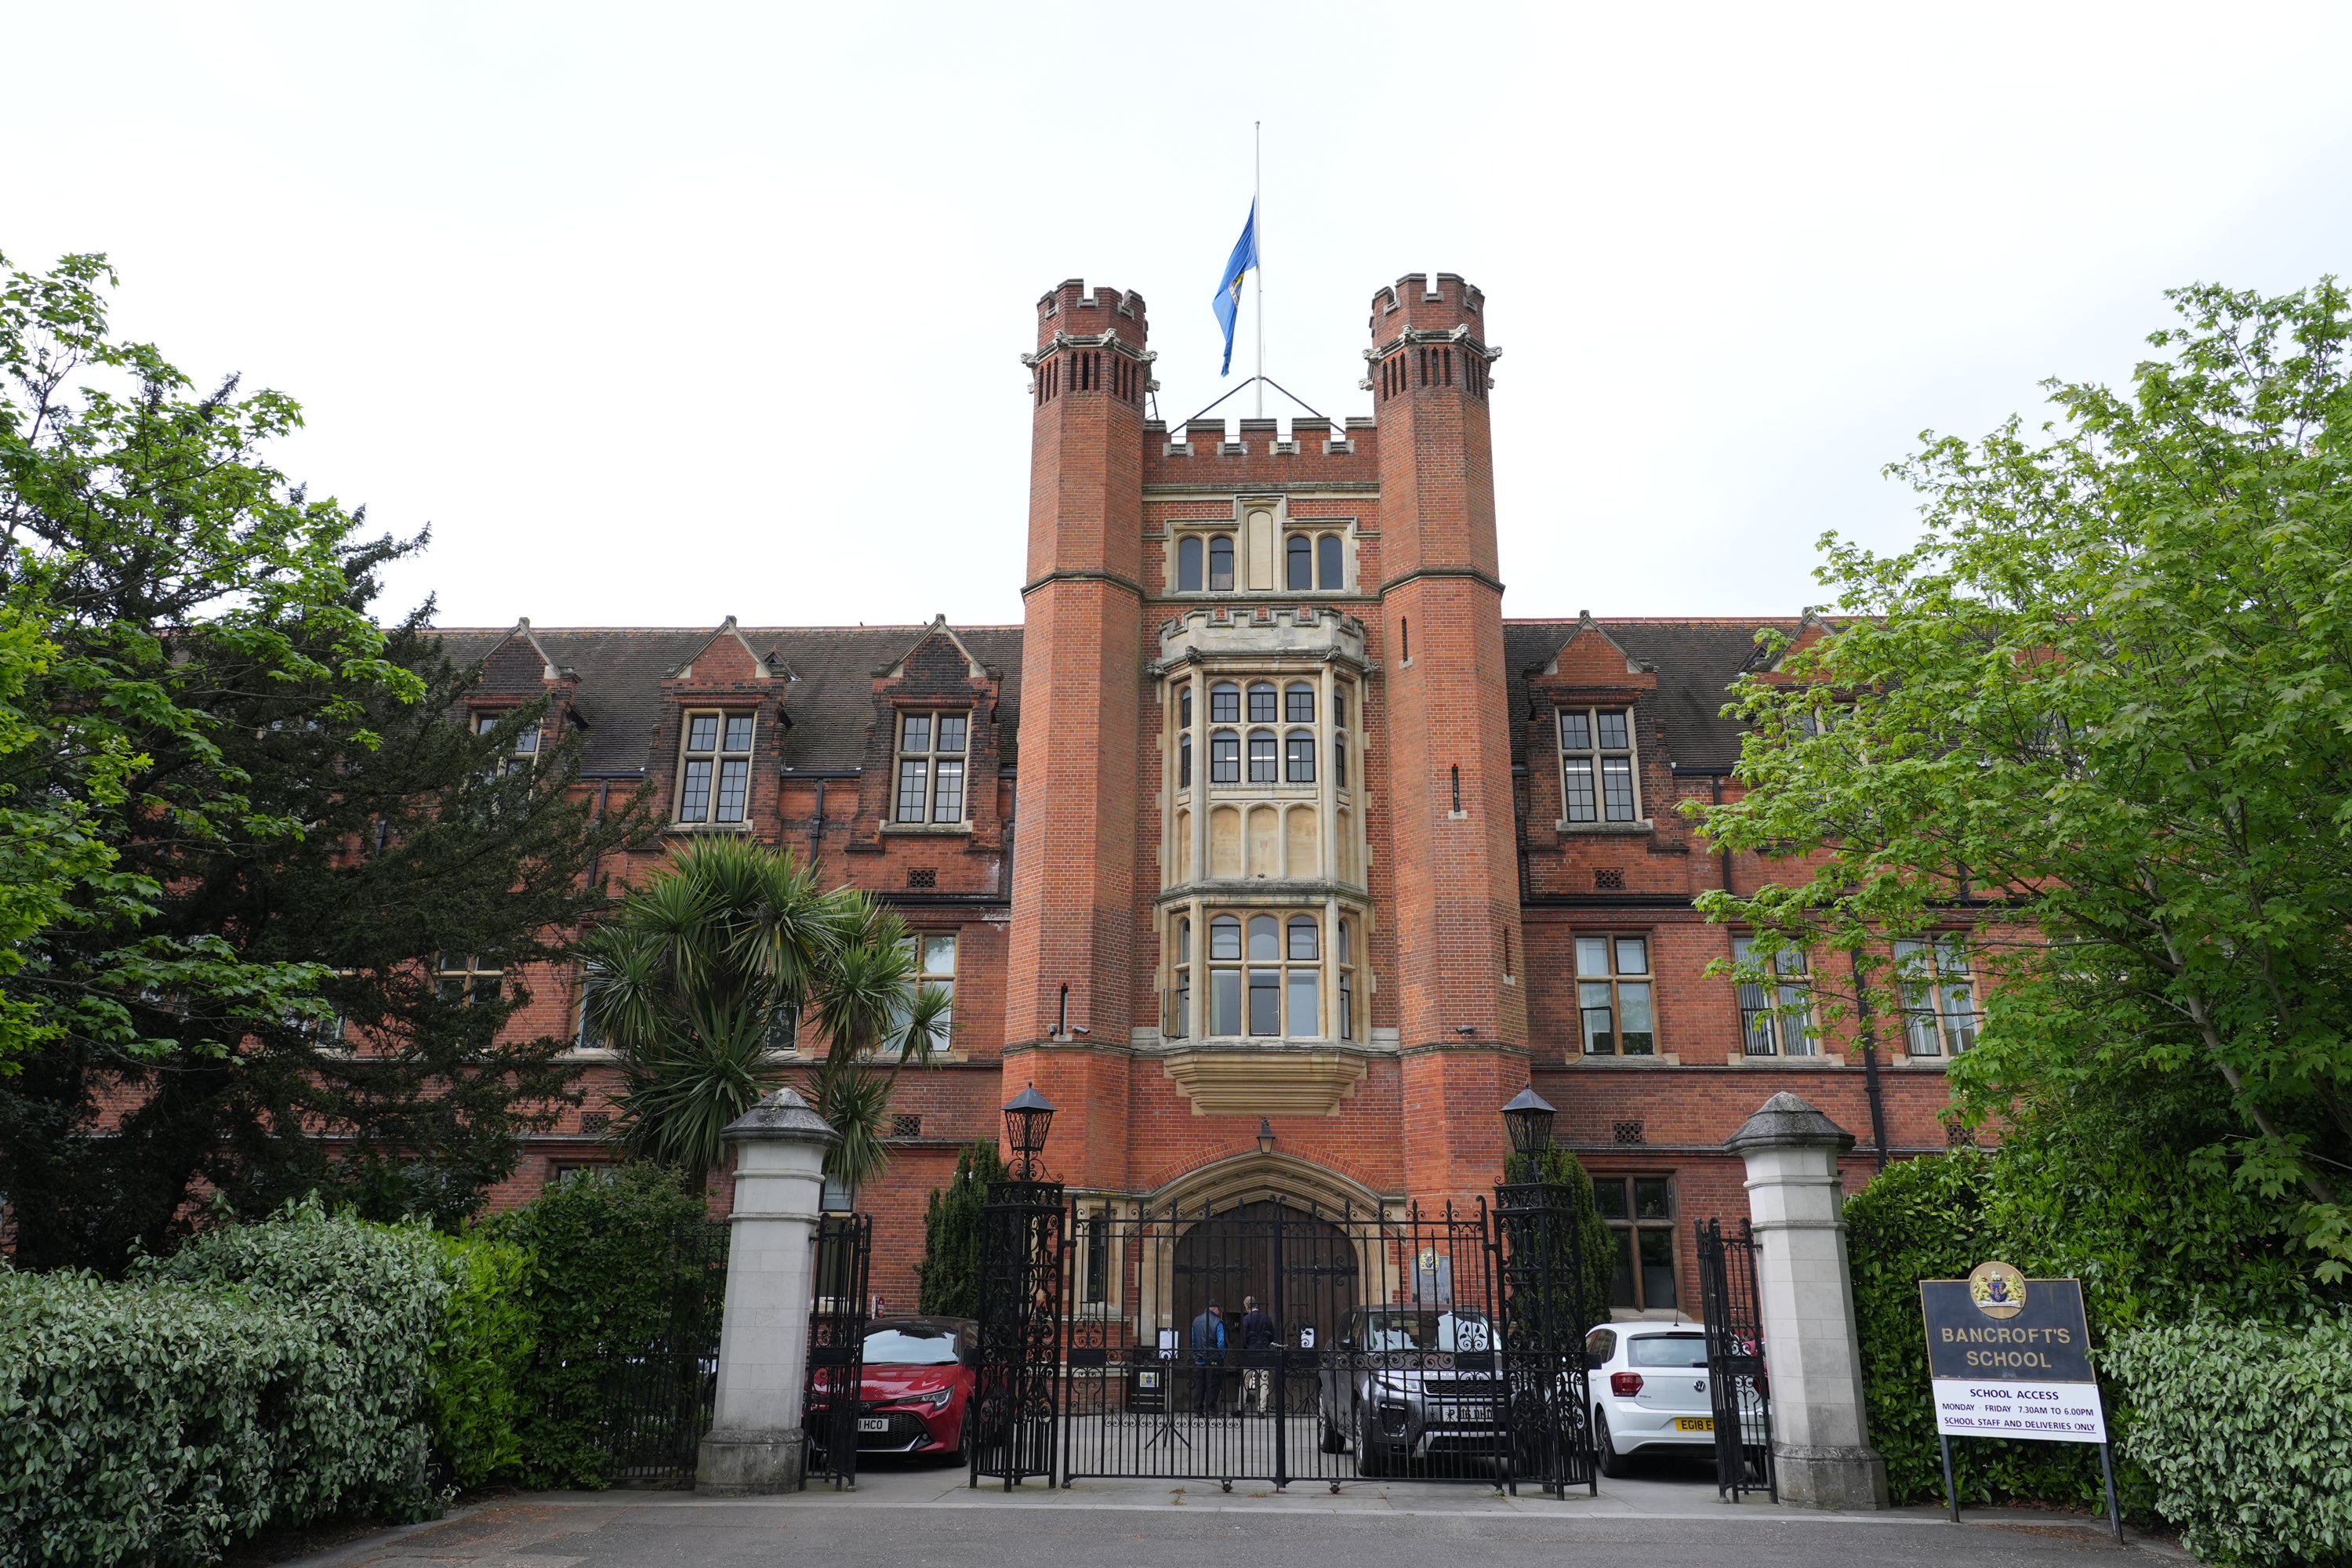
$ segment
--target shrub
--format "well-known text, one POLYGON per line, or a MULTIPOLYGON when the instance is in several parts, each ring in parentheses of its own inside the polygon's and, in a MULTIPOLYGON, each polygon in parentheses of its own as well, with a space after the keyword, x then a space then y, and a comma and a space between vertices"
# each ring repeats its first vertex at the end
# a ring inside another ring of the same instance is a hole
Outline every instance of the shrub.
POLYGON ((472 1488, 520 1466, 525 1392, 536 1340, 533 1306, 526 1297, 532 1268, 532 1256, 520 1246, 478 1237, 436 1237, 449 1289, 448 1302, 430 1351, 434 1449, 451 1480, 459 1488, 472 1488))
POLYGON ((981 1293, 981 1262, 987 1184, 1003 1179, 1007 1173, 993 1141, 978 1141, 960 1152, 953 1175, 945 1188, 932 1190, 926 1206, 924 1255, 916 1270, 919 1281, 919 1310, 922 1314, 971 1318, 978 1317, 981 1293))
POLYGON ((2122 1450, 2153 1479, 2158 1512, 2182 1529, 2184 1544, 2202 1559, 2220 1564, 2261 1568, 2352 1563, 2352 1315, 2317 1318, 2299 1331, 2213 1319, 2137 1330, 2119 1337, 2105 1357, 2112 1377, 2126 1390, 2137 1415, 2122 1450))
POLYGON ((537 1342, 519 1393, 520 1480, 533 1488, 603 1488, 611 1482, 611 1460, 604 1440, 602 1383, 615 1358, 637 1353, 667 1334, 676 1298, 702 1282, 702 1266, 682 1258, 673 1237, 683 1225, 707 1222, 706 1202, 672 1171, 649 1165, 629 1165, 559 1183, 529 1205, 483 1222, 476 1233, 485 1239, 515 1245, 530 1253, 524 1288, 537 1342))
POLYGON ((0 1568, 39 1563, 201 1563, 266 1523, 296 1523, 340 1511, 420 1518, 435 1502, 426 1480, 423 1409, 427 1350, 447 1294, 433 1238, 420 1227, 387 1227, 325 1216, 313 1203, 261 1224, 210 1232, 167 1262, 143 1261, 119 1285, 84 1274, 0 1274, 0 1568))

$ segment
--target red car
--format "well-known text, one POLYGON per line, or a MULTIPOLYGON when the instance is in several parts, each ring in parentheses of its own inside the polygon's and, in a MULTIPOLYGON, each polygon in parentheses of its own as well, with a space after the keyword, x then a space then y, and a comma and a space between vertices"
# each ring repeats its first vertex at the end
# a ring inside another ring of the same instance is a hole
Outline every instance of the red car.
MULTIPOLYGON (((961 1455, 976 1375, 977 1326, 970 1320, 942 1317, 882 1319, 869 1325, 865 1338, 856 1443, 859 1452, 961 1455)), ((806 1424, 813 1435, 828 1430, 827 1415, 821 1403, 811 1405, 806 1424)))

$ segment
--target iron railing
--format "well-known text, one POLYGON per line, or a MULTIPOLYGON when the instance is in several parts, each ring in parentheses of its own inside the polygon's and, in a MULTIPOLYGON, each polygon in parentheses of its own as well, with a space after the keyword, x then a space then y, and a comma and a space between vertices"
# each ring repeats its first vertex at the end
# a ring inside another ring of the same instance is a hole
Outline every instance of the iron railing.
POLYGON ((1777 1479, 1771 1450, 1770 1398, 1756 1270, 1756 1242, 1750 1221, 1739 1220, 1735 1231, 1727 1232, 1719 1220, 1706 1218, 1695 1224, 1707 1352, 1708 1379, 1713 1413, 1719 1495, 1736 1501, 1744 1493, 1763 1490, 1777 1503, 1777 1479))
POLYGON ((608 1350, 598 1383, 599 1417, 595 1428, 606 1458, 606 1474, 615 1485, 653 1487, 691 1484, 700 1439, 711 1427, 716 1388, 718 1351, 727 1270, 729 1226, 722 1221, 689 1220, 672 1226, 666 1260, 669 1299, 666 1318, 646 1341, 608 1350))
POLYGON ((863 1402, 863 1349, 869 1321, 868 1287, 872 1230, 870 1215, 832 1215, 820 1218, 814 1238, 814 1288, 803 1423, 811 1477, 853 1487, 856 1478, 863 1402))

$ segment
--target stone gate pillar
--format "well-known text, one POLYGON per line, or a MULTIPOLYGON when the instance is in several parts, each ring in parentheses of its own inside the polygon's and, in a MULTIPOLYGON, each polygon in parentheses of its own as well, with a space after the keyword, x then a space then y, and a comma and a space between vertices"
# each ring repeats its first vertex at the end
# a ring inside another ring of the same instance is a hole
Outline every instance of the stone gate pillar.
POLYGON ((712 1430, 700 1442, 696 1489, 707 1492, 798 1490, 805 1472, 802 1413, 813 1290, 814 1234, 821 1202, 823 1161, 839 1135, 789 1087, 767 1097, 725 1129, 722 1136, 736 1151, 735 1186, 712 1430))
POLYGON ((1839 1510, 1885 1509, 1889 1503, 1885 1461, 1868 1443, 1856 1317, 1843 1219, 1838 1159, 1856 1140, 1793 1093, 1774 1094, 1725 1146, 1745 1157, 1751 1218, 1757 1243, 1757 1279, 1771 1405, 1773 1458, 1781 1501, 1798 1506, 1839 1510))

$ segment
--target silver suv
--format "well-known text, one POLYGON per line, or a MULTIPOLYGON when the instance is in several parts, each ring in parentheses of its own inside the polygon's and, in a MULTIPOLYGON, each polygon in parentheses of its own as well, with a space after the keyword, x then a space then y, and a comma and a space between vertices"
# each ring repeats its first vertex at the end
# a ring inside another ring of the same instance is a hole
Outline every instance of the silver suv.
POLYGON ((1389 1474, 1406 1461, 1441 1456, 1497 1459, 1505 1449, 1498 1336, 1485 1313, 1470 1309, 1391 1306, 1356 1309, 1350 1313, 1338 1345, 1322 1359, 1319 1391, 1323 1452, 1337 1453, 1354 1448, 1358 1474, 1370 1478, 1389 1474))

